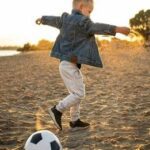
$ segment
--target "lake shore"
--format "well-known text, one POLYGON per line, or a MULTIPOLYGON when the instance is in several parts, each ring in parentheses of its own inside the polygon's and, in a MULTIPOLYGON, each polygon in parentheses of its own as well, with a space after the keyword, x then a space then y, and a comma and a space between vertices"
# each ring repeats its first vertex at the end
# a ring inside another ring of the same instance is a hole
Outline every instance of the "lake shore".
POLYGON ((65 150, 150 150, 150 82, 150 52, 139 46, 129 47, 118 45, 117 47, 112 45, 112 46, 102 49, 101 53, 104 64, 104 69, 83 65, 81 70, 84 76, 84 81, 86 85, 86 96, 81 105, 81 119, 91 123, 91 125, 89 129, 83 131, 71 132, 69 130, 69 111, 66 111, 63 117, 63 126, 64 130, 62 132, 58 132, 48 114, 47 109, 55 104, 60 100, 65 97, 68 93, 60 76, 58 68, 59 60, 49 57, 49 51, 40 51, 23 53, 15 56, 7 57, 0 57, 0 109, 0 150, 22 150, 27 138, 34 132, 41 129, 49 130, 55 133, 60 140, 65 150))

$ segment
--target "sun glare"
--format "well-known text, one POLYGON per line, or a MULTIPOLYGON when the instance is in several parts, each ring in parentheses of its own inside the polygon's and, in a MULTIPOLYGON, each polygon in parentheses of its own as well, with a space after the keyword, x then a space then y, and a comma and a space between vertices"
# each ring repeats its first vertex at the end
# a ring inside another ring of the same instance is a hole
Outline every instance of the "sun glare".
MULTIPOLYGON (((35 20, 43 15, 60 15, 65 11, 70 13, 72 9, 72 1, 70 0, 61 1, 59 0, 51 1, 53 0, 37 0, 39 1, 33 0, 14 0, 12 1, 8 0, 4 0, 6 1, 1 1, 0 10, 1 25, 0 32, 0 45, 21 45, 27 42, 36 43, 41 39, 44 39, 55 40, 56 36, 58 35, 59 31, 54 28, 53 28, 46 26, 38 26, 35 24, 35 20)), ((99 22, 111 24, 121 26, 129 26, 129 19, 133 17, 139 10, 144 9, 148 9, 149 4, 148 0, 134 0, 121 0, 123 1, 117 0, 112 1, 108 0, 95 0, 95 5, 94 10, 91 16, 91 19, 95 22, 99 22)), ((118 38, 125 38, 125 37, 118 35, 117 34, 118 38)))

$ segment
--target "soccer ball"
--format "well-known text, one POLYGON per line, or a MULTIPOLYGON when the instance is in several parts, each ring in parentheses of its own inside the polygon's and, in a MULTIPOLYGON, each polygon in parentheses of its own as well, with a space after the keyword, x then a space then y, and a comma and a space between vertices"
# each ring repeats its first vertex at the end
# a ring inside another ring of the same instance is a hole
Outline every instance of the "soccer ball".
POLYGON ((59 140, 56 136, 56 135, 51 132, 47 130, 40 130, 42 131, 38 131, 32 134, 27 140, 25 144, 25 145, 24 149, 27 150, 62 150, 62 147, 59 140))

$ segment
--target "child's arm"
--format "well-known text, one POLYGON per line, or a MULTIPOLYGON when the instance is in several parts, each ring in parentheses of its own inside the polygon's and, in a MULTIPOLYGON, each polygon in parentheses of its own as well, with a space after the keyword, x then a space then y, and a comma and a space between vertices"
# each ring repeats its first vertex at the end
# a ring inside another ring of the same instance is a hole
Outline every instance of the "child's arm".
POLYGON ((126 27, 116 27, 116 33, 120 33, 126 35, 128 35, 130 32, 130 28, 126 27))
POLYGON ((42 16, 42 17, 37 19, 36 22, 36 24, 41 25, 41 24, 45 25, 49 25, 53 27, 55 27, 59 29, 60 29, 61 25, 61 18, 60 17, 48 16, 42 16))
POLYGON ((94 23, 89 19, 91 18, 86 17, 82 18, 82 19, 80 23, 81 29, 82 27, 84 31, 85 30, 88 34, 100 34, 107 35, 111 35, 115 36, 117 32, 118 33, 121 33, 125 35, 128 35, 130 31, 130 29, 126 27, 119 27, 112 25, 100 23, 94 23))
POLYGON ((45 25, 49 25, 57 28, 60 29, 62 25, 63 17, 69 14, 65 13, 63 13, 62 16, 58 17, 60 16, 42 16, 42 17, 37 19, 36 22, 36 24, 40 25, 41 24, 45 25))

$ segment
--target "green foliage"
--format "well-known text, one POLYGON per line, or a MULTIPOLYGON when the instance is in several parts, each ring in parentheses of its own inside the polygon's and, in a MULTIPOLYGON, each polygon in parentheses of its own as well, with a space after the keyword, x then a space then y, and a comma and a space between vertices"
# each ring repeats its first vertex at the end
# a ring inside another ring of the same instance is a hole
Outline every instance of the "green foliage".
POLYGON ((138 32, 143 36, 145 40, 149 40, 148 39, 150 32, 150 10, 145 10, 147 11, 142 10, 140 11, 132 18, 131 18, 129 22, 130 22, 130 25, 132 29, 138 32))

